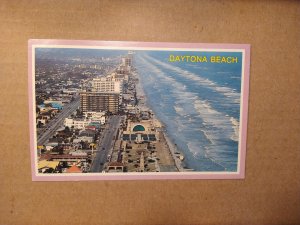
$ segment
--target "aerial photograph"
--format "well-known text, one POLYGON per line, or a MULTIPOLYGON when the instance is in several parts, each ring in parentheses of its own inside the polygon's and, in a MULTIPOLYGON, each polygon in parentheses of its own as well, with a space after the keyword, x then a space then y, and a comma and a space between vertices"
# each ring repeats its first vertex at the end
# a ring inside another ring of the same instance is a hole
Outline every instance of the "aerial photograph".
POLYGON ((82 176, 93 173, 103 174, 148 173, 156 174, 168 172, 176 173, 192 173, 237 172, 239 163, 240 141, 240 120, 243 65, 243 53, 239 51, 212 50, 152 49, 115 49, 85 47, 46 47, 34 47, 33 69, 32 70, 34 119, 35 161, 37 174, 60 174, 71 175, 75 173, 82 176))

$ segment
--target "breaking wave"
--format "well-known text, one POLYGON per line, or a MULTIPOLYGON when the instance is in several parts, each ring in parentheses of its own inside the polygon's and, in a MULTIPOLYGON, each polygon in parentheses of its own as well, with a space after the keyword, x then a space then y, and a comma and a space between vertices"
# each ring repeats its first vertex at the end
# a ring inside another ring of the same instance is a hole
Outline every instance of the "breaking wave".
POLYGON ((217 86, 215 82, 202 78, 195 74, 177 67, 166 64, 146 55, 137 57, 137 68, 147 94, 155 97, 155 101, 150 99, 154 111, 158 115, 167 126, 167 130, 171 137, 177 141, 187 156, 188 163, 197 170, 224 170, 236 170, 237 142, 239 138, 239 120, 213 107, 208 98, 184 84, 170 74, 175 73, 180 76, 188 77, 192 81, 200 85, 207 85, 214 90, 223 94, 224 98, 230 98, 234 102, 239 100, 240 94, 233 89, 226 87, 217 86), (165 69, 173 72, 168 74, 165 69), (230 159, 227 158, 230 154, 230 159), (190 152, 191 157, 188 156, 190 152))

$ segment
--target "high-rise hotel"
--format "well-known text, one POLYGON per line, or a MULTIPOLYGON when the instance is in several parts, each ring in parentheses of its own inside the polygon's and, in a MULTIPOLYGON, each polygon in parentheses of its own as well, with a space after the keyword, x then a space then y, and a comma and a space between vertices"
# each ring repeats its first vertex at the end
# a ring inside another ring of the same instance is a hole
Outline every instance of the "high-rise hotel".
POLYGON ((85 91, 80 93, 81 112, 86 112, 90 111, 94 112, 105 111, 113 113, 117 113, 119 110, 119 105, 122 103, 123 85, 124 82, 128 82, 130 72, 132 68, 133 60, 133 56, 134 52, 130 51, 127 56, 123 57, 121 64, 114 72, 104 77, 94 78, 91 83, 92 87, 90 91, 85 91))
POLYGON ((117 80, 113 77, 112 79, 112 75, 107 75, 109 76, 98 78, 94 78, 92 81, 92 91, 96 92, 111 93, 116 93, 120 94, 122 91, 123 83, 121 80, 117 80))
POLYGON ((105 111, 113 113, 117 113, 119 110, 119 94, 115 93, 110 93, 96 92, 90 91, 92 92, 81 92, 80 95, 81 112, 86 112, 90 111, 95 112, 105 111))
POLYGON ((113 113, 117 113, 119 110, 119 105, 121 100, 121 96, 123 84, 122 81, 116 80, 111 78, 111 76, 96 78, 92 80, 92 91, 81 92, 80 94, 81 112, 93 111, 94 112, 105 111, 113 113))
POLYGON ((129 51, 127 56, 123 57, 122 60, 122 66, 123 66, 127 67, 125 68, 128 69, 130 70, 132 66, 133 62, 133 52, 131 51, 129 51))

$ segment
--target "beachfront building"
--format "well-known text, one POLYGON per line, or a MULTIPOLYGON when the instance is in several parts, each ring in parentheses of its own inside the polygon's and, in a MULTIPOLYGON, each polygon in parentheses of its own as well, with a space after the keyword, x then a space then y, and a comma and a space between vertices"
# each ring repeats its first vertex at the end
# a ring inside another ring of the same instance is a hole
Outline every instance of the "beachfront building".
POLYGON ((124 83, 128 82, 128 74, 120 73, 118 72, 121 72, 117 69, 116 68, 115 72, 112 73, 106 76, 106 80, 109 81, 111 81, 120 82, 121 86, 121 92, 123 91, 123 87, 124 83))
POLYGON ((127 56, 123 57, 122 60, 122 66, 124 66, 128 68, 131 68, 133 63, 133 52, 131 51, 129 51, 127 56))
POLYGON ((93 92, 110 93, 115 93, 119 94, 119 104, 121 104, 122 100, 123 89, 124 79, 124 75, 118 75, 115 73, 113 73, 104 77, 98 78, 94 78, 92 81, 92 90, 93 92))
POLYGON ((115 93, 92 92, 91 92, 81 92, 80 95, 80 105, 81 111, 85 113, 86 112, 91 111, 100 112, 107 111, 105 112, 117 113, 119 110, 119 94, 115 93))
POLYGON ((129 79, 130 72, 129 71, 127 68, 127 67, 121 65, 114 71, 116 72, 111 75, 115 74, 114 75, 114 78, 117 80, 123 80, 124 83, 128 83, 129 79))
POLYGON ((118 93, 118 94, 122 93, 123 85, 123 80, 121 79, 115 79, 114 77, 110 76, 105 76, 107 77, 95 78, 93 79, 91 83, 92 83, 92 91, 94 92, 113 93, 118 93))
POLYGON ((123 130, 123 141, 132 141, 137 143, 150 142, 156 142, 158 139, 158 133, 155 128, 153 122, 150 120, 144 120, 137 122, 133 122, 135 121, 128 120, 127 128, 124 132, 123 130))

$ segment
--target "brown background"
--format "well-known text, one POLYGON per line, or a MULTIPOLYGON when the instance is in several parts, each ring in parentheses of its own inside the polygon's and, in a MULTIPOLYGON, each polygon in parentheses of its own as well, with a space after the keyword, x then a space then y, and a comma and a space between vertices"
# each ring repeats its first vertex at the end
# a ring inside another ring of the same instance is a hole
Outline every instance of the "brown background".
POLYGON ((81 1, 77 0, 59 1, 4 1, 0 2, 0 97, 0 225, 83 224, 259 224, 300 224, 300 53, 300 2, 294 1, 81 1), (27 72, 27 41, 32 38, 60 39, 105 40, 215 43, 251 43, 250 97, 246 173, 246 180, 117 181, 63 182, 31 182, 29 139, 27 72))

